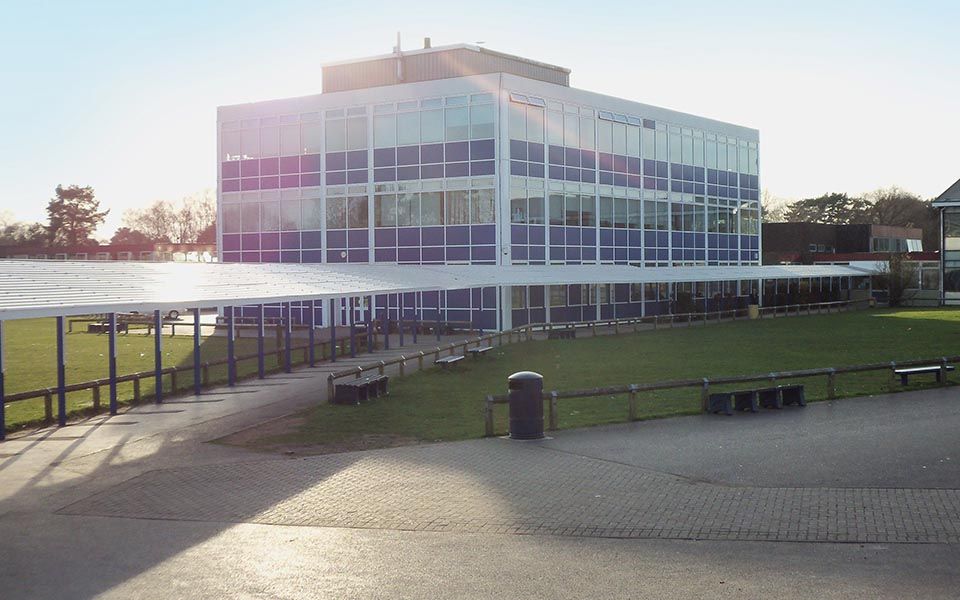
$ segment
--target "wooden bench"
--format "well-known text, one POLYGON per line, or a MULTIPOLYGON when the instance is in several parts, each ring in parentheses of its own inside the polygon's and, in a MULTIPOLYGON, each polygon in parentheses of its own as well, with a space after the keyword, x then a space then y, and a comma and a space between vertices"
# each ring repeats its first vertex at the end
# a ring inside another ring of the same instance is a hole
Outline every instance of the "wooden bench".
POLYGON ((440 365, 444 369, 464 359, 464 355, 453 355, 449 356, 443 357, 434 361, 434 365, 440 365))
POLYGON ((331 401, 334 404, 350 404, 355 405, 373 398, 388 395, 388 385, 389 377, 384 375, 373 375, 336 384, 335 388, 334 397, 331 401))
MULTIPOLYGON (((902 386, 908 385, 908 379, 910 375, 930 373, 934 373, 936 378, 936 383, 943 383, 941 379, 941 365, 932 365, 926 366, 898 369, 894 369, 894 373, 900 376, 902 386)), ((945 365, 945 371, 954 371, 955 367, 952 365, 945 365)))
POLYGON ((708 397, 707 413, 722 413, 726 415, 732 415, 734 411, 749 411, 754 413, 758 412, 760 407, 780 409, 784 406, 795 404, 802 407, 806 406, 804 385, 784 385, 775 387, 740 391, 711 393, 708 397))
POLYGON ((745 390, 732 392, 733 401, 735 410, 740 411, 748 410, 751 412, 755 413, 759 411, 759 402, 757 390, 745 390))
MULTIPOLYGON (((108 333, 110 330, 109 322, 99 322, 97 323, 89 323, 87 326, 87 333, 95 333, 99 334, 108 333)), ((118 322, 115 326, 115 332, 119 333, 123 333, 127 332, 128 327, 127 323, 118 322)))
POLYGON ((783 406, 787 406, 795 404, 801 407, 806 407, 804 386, 798 384, 796 385, 789 385, 779 386, 781 401, 783 406))
POLYGON ((566 328, 549 330, 547 338, 550 340, 559 339, 572 339, 576 338, 576 329, 571 327, 566 328))
POLYGON ((783 408, 783 403, 779 387, 773 387, 771 388, 765 388, 756 390, 760 406, 764 408, 781 409, 783 408))
POLYGON ((472 356, 477 357, 482 355, 492 350, 494 346, 483 346, 485 347, 480 347, 468 349, 468 351, 472 356))

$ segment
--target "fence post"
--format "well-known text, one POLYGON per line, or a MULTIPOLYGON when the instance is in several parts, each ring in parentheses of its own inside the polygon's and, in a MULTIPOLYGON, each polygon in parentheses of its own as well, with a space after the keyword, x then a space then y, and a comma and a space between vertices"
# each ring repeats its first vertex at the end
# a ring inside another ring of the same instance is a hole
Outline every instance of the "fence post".
POLYGON ((177 367, 172 365, 172 371, 170 372, 171 388, 171 394, 175 393, 177 389, 177 367))
POLYGON ((941 386, 947 385, 947 361, 946 357, 942 357, 941 359, 939 377, 939 382, 941 386))
POLYGON ((513 331, 512 329, 508 331, 508 343, 511 344, 513 343, 513 331))
POLYGON ((334 396, 334 375, 331 373, 328 377, 328 387, 327 391, 328 393, 328 403, 333 400, 334 396))
POLYGON ((209 363, 205 361, 202 365, 202 381, 204 386, 208 386, 210 381, 209 370, 209 363))
POLYGON ((634 384, 629 384, 629 394, 628 417, 630 421, 637 421, 637 386, 634 384))
POLYGON ((555 391, 550 392, 550 405, 547 414, 548 419, 547 424, 550 431, 557 431, 557 392, 555 391))
POLYGON ((487 395, 485 400, 484 411, 484 418, 485 428, 484 437, 492 437, 494 433, 493 404, 493 396, 487 395))
POLYGON ((709 404, 709 380, 706 378, 703 379, 701 394, 701 408, 703 412, 707 412, 709 404))
POLYGON ((100 386, 98 381, 97 383, 92 389, 92 397, 93 409, 97 414, 100 410, 101 405, 100 390, 100 386))
POLYGON ((591 327, 592 337, 596 337, 597 335, 596 322, 592 322, 594 323, 591 323, 591 327))
POLYGON ((405 375, 405 364, 406 358, 403 354, 399 358, 400 362, 399 363, 399 376, 402 377, 405 375))
POLYGON ((133 380, 133 399, 134 403, 139 403, 141 400, 140 379, 139 376, 135 376, 133 380))
POLYGON ((383 375, 384 373, 385 367, 385 363, 383 360, 379 361, 378 371, 379 375, 383 375))
POLYGON ((363 367, 357 365, 356 370, 356 379, 360 379, 362 376, 363 371, 363 367))
POLYGON ((895 371, 896 369, 896 361, 891 361, 890 365, 891 369, 890 374, 889 390, 892 392, 896 392, 897 379, 897 375, 895 371))
POLYGON ((620 332, 620 322, 618 319, 614 321, 615 336, 616 334, 617 336, 620 332))
POLYGON ((424 353, 423 351, 419 351, 418 358, 418 370, 422 371, 423 369, 423 365, 424 353))
POLYGON ((831 368, 828 375, 827 390, 828 399, 835 399, 836 395, 836 369, 831 368))
POLYGON ((53 422, 53 403, 51 390, 49 388, 44 391, 44 420, 47 422, 53 422))

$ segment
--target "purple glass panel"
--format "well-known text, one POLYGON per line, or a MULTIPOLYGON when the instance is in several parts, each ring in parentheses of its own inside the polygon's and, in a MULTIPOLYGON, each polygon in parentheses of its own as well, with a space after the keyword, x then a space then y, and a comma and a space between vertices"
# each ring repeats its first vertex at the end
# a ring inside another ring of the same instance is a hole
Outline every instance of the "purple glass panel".
POLYGON ((369 262, 369 250, 365 249, 352 249, 348 251, 349 253, 348 260, 352 263, 356 263, 369 262))
POLYGON ((284 157, 280 157, 279 162, 279 168, 280 174, 291 174, 299 172, 299 157, 295 156, 286 156, 284 157))
POLYGON ((596 183, 596 172, 591 169, 580 169, 580 180, 584 182, 591 183, 596 183))
POLYGON ((544 165, 541 163, 534 163, 530 162, 532 163, 528 163, 528 176, 535 177, 544 178, 544 165))
POLYGON ((300 179, 299 175, 281 175, 280 178, 280 187, 285 188, 298 187, 300 179))
POLYGON ((496 259, 496 246, 473 246, 471 249, 471 260, 476 261, 490 261, 496 259))
POLYGON ((366 183, 368 178, 368 173, 366 169, 360 170, 347 171, 347 184, 360 183, 366 183))
POLYGON ((594 151, 586 150, 580 150, 581 165, 583 168, 592 169, 596 168, 596 154, 594 151))
POLYGON ((475 140, 470 142, 470 156, 471 160, 480 160, 493 159, 495 150, 494 141, 493 139, 488 139, 484 140, 475 140))
POLYGON ((580 154, 579 149, 575 148, 564 148, 564 164, 567 166, 571 166, 580 167, 580 154))
POLYGON ((245 263, 255 263, 260 262, 260 253, 256 251, 250 252, 246 251, 241 253, 241 261, 245 263))
POLYGON ((304 155, 300 157, 300 169, 301 173, 307 172, 309 173, 321 171, 321 158, 319 154, 311 154, 309 155, 304 155))
POLYGON ((643 177, 643 185, 644 189, 656 189, 656 179, 652 177, 643 177))
POLYGON ((348 231, 348 238, 347 236, 348 247, 353 248, 360 248, 368 246, 368 230, 364 229, 352 229, 348 231))
POLYGON ((439 246, 444 244, 444 227, 423 227, 421 230, 421 238, 423 246, 439 246))
POLYGON ((347 254, 345 250, 328 250, 326 254, 327 254, 327 263, 342 263, 346 262, 347 258, 347 254))
POLYGON ((600 246, 613 246, 614 240, 613 229, 605 228, 600 228, 600 246))
POLYGON ((445 144, 445 162, 457 162, 469 160, 469 147, 468 142, 451 142, 445 144))
POLYGON ((376 248, 374 254, 374 262, 396 262, 397 258, 397 250, 394 248, 390 248, 386 249, 382 248, 376 248))
POLYGON ((599 166, 600 170, 605 171, 612 171, 614 164, 614 158, 612 154, 603 152, 600 152, 598 156, 599 160, 599 166))
POLYGON ((527 176, 527 164, 528 163, 516 160, 512 160, 510 164, 511 164, 511 175, 518 176, 527 176))
POLYGON ((301 186, 306 187, 319 186, 321 178, 319 173, 307 173, 301 175, 301 186))
POLYGON ((299 249, 295 251, 281 251, 281 262, 286 263, 296 263, 300 262, 300 254, 299 249))
POLYGON ((423 247, 421 253, 423 262, 444 262, 444 247, 440 246, 441 247, 423 247))
POLYGON ((320 231, 301 232, 301 247, 304 249, 313 249, 322 247, 322 235, 320 231))
POLYGON ((560 146, 550 145, 548 151, 550 164, 563 165, 564 163, 564 148, 560 146))
POLYGON ((221 174, 222 178, 226 179, 231 178, 236 178, 240 177, 240 168, 239 161, 228 161, 222 163, 221 170, 221 174))
POLYGON ((295 249, 299 250, 300 246, 300 232, 284 232, 280 234, 280 243, 282 249, 295 249))
POLYGON ((656 161, 649 159, 643 159, 642 163, 643 173, 644 175, 655 176, 656 174, 656 161))
POLYGON ((565 238, 564 227, 558 226, 552 226, 549 228, 550 244, 553 245, 563 245, 565 238))
POLYGON ((527 143, 523 141, 515 140, 510 139, 510 158, 516 160, 527 160, 527 143))
POLYGON ((493 175, 495 172, 495 161, 491 160, 485 160, 481 161, 475 161, 470 163, 470 172, 472 176, 476 176, 493 175))
POLYGON ((668 178, 668 163, 664 161, 657 161, 656 166, 657 177, 664 178, 668 178))
POLYGON ((422 179, 427 179, 442 178, 444 175, 444 168, 443 164, 429 164, 420 166, 421 176, 422 179))
POLYGON ((631 157, 627 157, 627 173, 635 175, 640 175, 641 171, 641 162, 639 158, 631 157))
POLYGON ((612 185, 614 181, 613 173, 606 171, 601 171, 599 174, 599 184, 612 185))
POLYGON ((319 263, 323 262, 323 252, 320 250, 309 250, 301 252, 301 262, 306 263, 319 263))
POLYGON ((279 158, 264 158, 260 160, 260 175, 265 176, 278 175, 279 171, 279 158))
POLYGON ((627 230, 623 229, 616 229, 614 232, 614 245, 619 246, 626 246, 628 239, 627 230))
POLYGON ((664 179, 658 179, 657 182, 657 190, 662 191, 668 191, 668 180, 664 179))
POLYGON ((397 230, 397 244, 400 246, 420 246, 420 228, 416 227, 404 227, 397 230))
POLYGON ((601 246, 599 252, 600 260, 605 261, 612 261, 614 255, 612 247, 601 246))
POLYGON ((259 176, 259 160, 254 159, 241 160, 241 176, 244 177, 259 176))
POLYGON ((592 247, 582 247, 582 261, 596 261, 596 248, 592 247))
POLYGON ((347 169, 365 169, 368 165, 368 154, 366 150, 357 150, 348 152, 346 158, 347 165, 347 169))
POLYGON ((241 238, 242 242, 242 250, 260 250, 260 238, 259 234, 253 233, 252 234, 248 233, 249 234, 243 234, 241 238))
POLYGON ((533 226, 533 225, 528 228, 529 240, 529 244, 536 244, 543 245, 545 242, 545 226, 533 226))
POLYGON ((374 182, 384 182, 395 181, 397 178, 397 169, 392 167, 387 168, 374 168, 374 182))
POLYGON ((276 251, 271 251, 267 252, 261 252, 261 262, 268 263, 276 263, 280 261, 280 252, 276 251))
POLYGON ((471 243, 475 245, 480 244, 494 244, 496 237, 496 226, 491 224, 487 224, 483 225, 476 225, 471 227, 471 243))
POLYGON ((700 183, 696 183, 694 186, 694 193, 702 195, 705 193, 705 184, 700 183))
POLYGON ((551 165, 549 168, 549 178, 557 180, 563 180, 564 176, 564 167, 551 165))
POLYGON ((718 184, 725 186, 728 184, 728 175, 726 171, 718 171, 718 184))
POLYGON ((387 167, 396 165, 396 148, 380 148, 374 150, 374 167, 387 167))
MULTIPOLYGON (((425 164, 434 163, 439 163, 444 161, 444 147, 442 143, 438 143, 434 144, 427 144, 420 146, 421 163, 425 164)), ((403 149, 398 149, 398 159, 399 157, 399 152, 403 149)))
POLYGON ((529 246, 529 260, 534 261, 545 261, 545 248, 542 246, 529 246))
POLYGON ((614 185, 622 187, 626 187, 628 183, 628 176, 623 173, 615 173, 613 179, 614 185))
POLYGON ((544 145, 540 143, 528 142, 527 148, 528 160, 532 162, 537 162, 544 163, 544 145))
POLYGON ((700 182, 704 182, 705 178, 705 169, 702 167, 694 167, 694 180, 700 182))
POLYGON ((628 249, 625 247, 618 247, 614 249, 614 261, 621 262, 626 262, 628 259, 628 249))
POLYGON ((694 178, 694 168, 691 166, 684 165, 682 169, 682 179, 686 181, 692 181, 694 178))
POLYGON ((622 155, 614 155, 613 158, 614 168, 613 170, 618 173, 627 173, 627 157, 622 155))
POLYGON ((565 243, 568 245, 580 245, 580 227, 565 227, 565 243))
POLYGON ((511 238, 513 243, 520 244, 527 244, 527 227, 524 225, 511 225, 511 238))
POLYGON ((446 226, 446 243, 449 245, 467 245, 471 243, 470 238, 470 226, 446 226))
POLYGON ((227 251, 237 251, 241 249, 241 236, 238 234, 223 234, 223 243, 222 250, 227 251))
POLYGON ((707 169, 707 183, 714 184, 718 184, 718 171, 714 169, 707 169))
POLYGON ((414 180, 420 178, 420 171, 418 166, 403 166, 397 167, 396 174, 397 181, 414 180))
POLYGON ((347 238, 345 230, 332 230, 327 232, 327 244, 328 248, 347 248, 347 238))
POLYGON ((567 167, 563 169, 564 171, 564 179, 568 181, 580 181, 580 168, 573 168, 567 167))
POLYGON ((686 181, 688 182, 683 182, 682 189, 684 193, 690 193, 690 194, 694 193, 694 183, 692 182, 686 181))
POLYGON ((261 233, 261 250, 277 250, 280 246, 280 239, 279 233, 261 233))
POLYGON ((259 178, 247 178, 241 180, 241 191, 259 190, 259 178))
POLYGON ((670 173, 670 177, 677 180, 682 179, 682 172, 683 170, 681 165, 677 163, 670 163, 669 167, 670 173))
POLYGON ((641 188, 641 177, 637 175, 628 175, 628 186, 632 188, 641 188))
POLYGON ((636 229, 628 230, 628 245, 634 247, 640 246, 642 243, 642 234, 641 230, 636 229))
POLYGON ((469 175, 469 163, 447 163, 445 166, 445 177, 461 177, 469 175))
POLYGON ((222 183, 222 192, 235 192, 240 190, 240 179, 233 179, 231 180, 224 180, 222 183))
POLYGON ((346 154, 345 152, 330 152, 326 154, 326 170, 345 170, 347 165, 346 154))
POLYGON ((397 246, 397 230, 393 228, 378 228, 374 230, 374 236, 375 246, 380 247, 397 246))
POLYGON ((550 246, 550 260, 564 260, 565 256, 564 247, 550 246))
POLYGON ((596 230, 592 228, 585 227, 580 229, 581 235, 581 245, 595 245, 596 239, 596 230))
POLYGON ((415 165, 419 163, 419 146, 403 146, 396 149, 396 165, 415 165))
POLYGON ((409 248, 405 247, 398 248, 398 262, 407 262, 420 263, 420 248, 418 247, 409 248))
POLYGON ((527 260, 528 255, 527 250, 527 246, 521 245, 512 245, 511 248, 511 258, 514 260, 527 260))

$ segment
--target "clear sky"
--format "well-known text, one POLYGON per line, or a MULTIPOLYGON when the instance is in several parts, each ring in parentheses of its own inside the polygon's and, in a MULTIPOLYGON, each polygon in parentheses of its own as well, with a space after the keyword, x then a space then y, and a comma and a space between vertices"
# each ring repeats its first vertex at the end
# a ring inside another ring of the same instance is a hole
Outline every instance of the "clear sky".
POLYGON ((0 212, 19 220, 43 220, 45 206, 57 184, 91 185, 111 215, 101 234, 109 236, 125 210, 161 199, 174 200, 215 186, 215 110, 218 105, 320 93, 320 63, 389 52, 399 30, 408 49, 421 46, 423 36, 432 36, 434 45, 483 41, 487 47, 569 67, 573 86, 758 128, 761 136, 761 185, 775 196, 798 199, 837 190, 855 194, 894 184, 932 198, 960 176, 960 13, 958 0, 871 1, 809 0, 802 2, 716 0, 593 2, 406 2, 305 0, 117 2, 0 0, 0 112, 4 117, 0 147, 0 212))

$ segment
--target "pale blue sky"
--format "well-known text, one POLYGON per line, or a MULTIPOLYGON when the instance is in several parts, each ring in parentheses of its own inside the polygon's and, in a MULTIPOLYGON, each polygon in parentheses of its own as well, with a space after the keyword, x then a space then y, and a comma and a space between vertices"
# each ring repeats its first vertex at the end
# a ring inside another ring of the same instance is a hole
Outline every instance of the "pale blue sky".
POLYGON ((43 220, 46 203, 58 183, 91 185, 112 213, 102 235, 119 225, 123 210, 161 199, 176 199, 215 186, 215 108, 220 105, 320 92, 320 63, 389 52, 399 29, 406 48, 418 47, 426 34, 437 44, 484 41, 491 48, 569 67, 573 86, 758 128, 761 136, 761 185, 777 197, 799 198, 834 191, 857 193, 896 184, 926 196, 936 196, 960 175, 960 44, 954 31, 960 16, 957 0, 754 2, 702 0, 650 2, 367 2, 276 0, 256 2, 53 2, 0 0, 0 114, 5 116, 0 153, 0 212, 21 220, 43 220))

